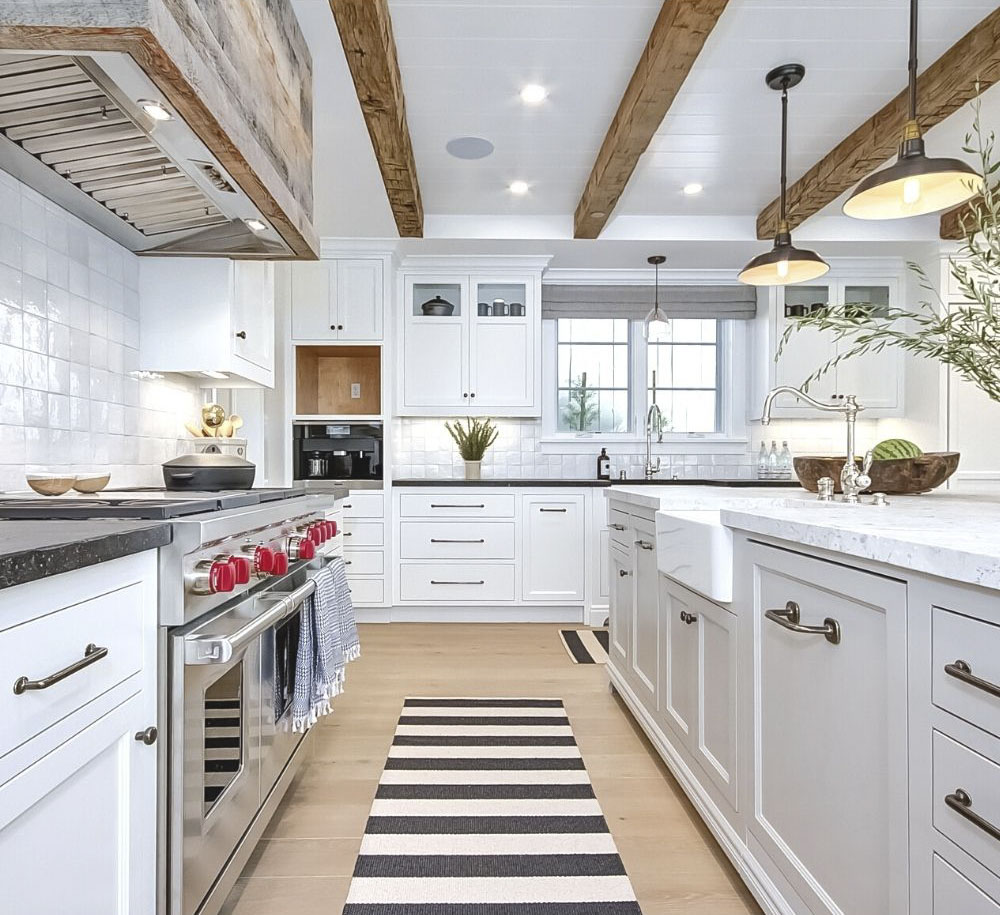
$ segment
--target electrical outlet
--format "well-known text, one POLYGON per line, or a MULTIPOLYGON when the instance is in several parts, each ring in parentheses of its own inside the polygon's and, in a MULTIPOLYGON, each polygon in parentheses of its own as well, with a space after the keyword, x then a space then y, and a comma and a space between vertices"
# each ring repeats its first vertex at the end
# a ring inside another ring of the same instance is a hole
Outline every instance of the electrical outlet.
POLYGON ((361 399, 361 383, 351 383, 351 399, 361 399))

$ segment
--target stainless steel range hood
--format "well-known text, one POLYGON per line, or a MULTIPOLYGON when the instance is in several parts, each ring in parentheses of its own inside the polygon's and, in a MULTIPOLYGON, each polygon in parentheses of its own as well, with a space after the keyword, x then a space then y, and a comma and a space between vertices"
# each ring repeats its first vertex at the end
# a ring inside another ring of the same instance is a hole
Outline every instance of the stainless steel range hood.
POLYGON ((136 253, 156 255, 195 255, 277 259, 291 256, 291 251, 189 127, 175 115, 158 122, 140 107, 140 99, 156 99, 156 90, 127 55, 98 53, 91 56, 0 52, 0 166, 136 253))

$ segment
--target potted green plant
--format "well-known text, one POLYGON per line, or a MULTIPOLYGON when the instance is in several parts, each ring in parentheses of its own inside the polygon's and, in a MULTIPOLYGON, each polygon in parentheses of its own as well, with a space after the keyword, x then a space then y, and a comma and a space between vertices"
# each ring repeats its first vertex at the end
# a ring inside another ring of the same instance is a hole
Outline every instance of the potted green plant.
POLYGON ((848 303, 841 306, 830 306, 796 318, 785 330, 776 355, 776 361, 794 333, 807 327, 831 333, 837 341, 846 341, 846 347, 805 379, 804 389, 842 361, 894 346, 940 362, 952 368, 959 376, 981 389, 990 399, 1000 402, 1000 183, 997 179, 1000 163, 994 154, 995 133, 984 134, 980 119, 980 107, 977 100, 972 133, 966 136, 965 152, 979 156, 980 171, 985 180, 982 196, 968 205, 960 220, 964 237, 956 257, 949 258, 950 271, 967 303, 948 307, 937 294, 925 272, 914 262, 907 266, 919 277, 922 288, 935 295, 936 302, 922 301, 913 309, 897 308, 873 310, 848 303))
POLYGON ((467 418, 464 427, 461 421, 445 422, 445 427, 458 447, 459 452, 465 463, 465 478, 469 480, 481 480, 481 462, 487 450, 497 439, 500 432, 490 419, 467 418))

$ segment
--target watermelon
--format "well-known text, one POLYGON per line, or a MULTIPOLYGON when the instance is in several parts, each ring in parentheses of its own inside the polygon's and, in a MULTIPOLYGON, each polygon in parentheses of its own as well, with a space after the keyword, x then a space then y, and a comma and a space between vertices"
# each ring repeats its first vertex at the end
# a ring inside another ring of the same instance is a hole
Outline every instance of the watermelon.
POLYGON ((882 441, 873 448, 873 460, 889 460, 913 458, 921 456, 923 452, 916 444, 904 439, 895 438, 882 441))

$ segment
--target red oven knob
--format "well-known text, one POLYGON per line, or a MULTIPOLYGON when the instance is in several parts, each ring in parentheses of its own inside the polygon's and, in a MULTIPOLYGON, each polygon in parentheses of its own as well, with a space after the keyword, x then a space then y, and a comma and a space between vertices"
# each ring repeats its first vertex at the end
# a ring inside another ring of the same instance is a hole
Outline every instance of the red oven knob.
POLYGON ((236 583, 236 579, 234 567, 227 561, 216 561, 212 563, 209 572, 209 587, 212 593, 227 592, 233 591, 236 583))
POLYGON ((331 539, 337 535, 338 531, 337 523, 334 521, 326 521, 324 523, 328 532, 328 538, 331 539))
POLYGON ((287 554, 283 552, 277 552, 273 554, 273 565, 271 571, 273 575, 280 576, 288 573, 289 563, 287 554))
POLYGON ((229 562, 233 567, 235 578, 235 583, 240 585, 250 583, 252 569, 250 560, 245 557, 234 557, 229 558, 229 562))
POLYGON ((307 537, 313 544, 317 546, 324 542, 325 538, 324 539, 322 528, 320 524, 311 524, 308 530, 307 537))
POLYGON ((310 540, 302 539, 298 545, 298 559, 306 561, 311 560, 315 557, 316 547, 314 543, 310 540))
POLYGON ((258 546, 254 552, 254 566, 257 572, 266 574, 274 572, 275 553, 269 548, 264 546, 258 546))

